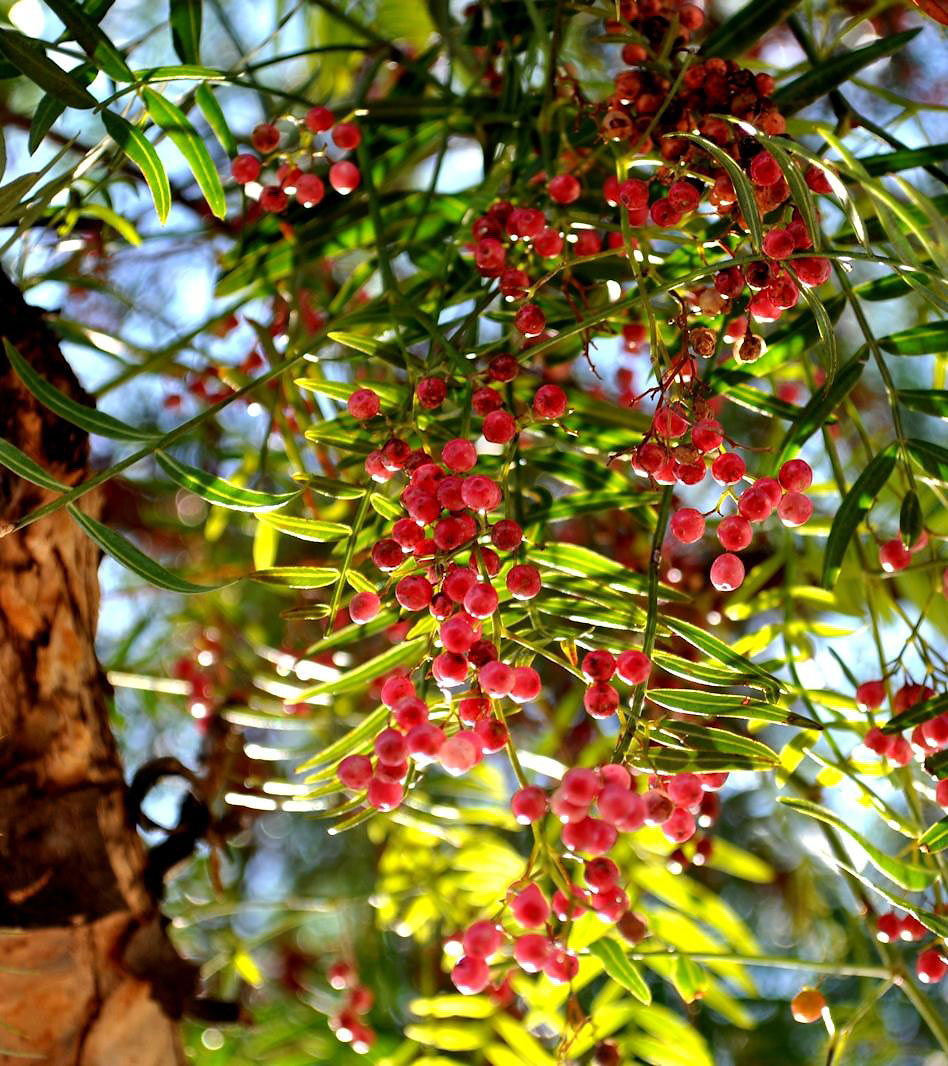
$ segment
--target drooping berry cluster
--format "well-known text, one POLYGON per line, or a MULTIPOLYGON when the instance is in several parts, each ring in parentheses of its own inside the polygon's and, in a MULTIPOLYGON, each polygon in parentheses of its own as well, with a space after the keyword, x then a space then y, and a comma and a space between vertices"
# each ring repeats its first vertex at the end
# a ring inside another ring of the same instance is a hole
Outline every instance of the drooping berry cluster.
POLYGON ((231 175, 239 185, 262 184, 258 202, 264 212, 279 214, 286 210, 292 197, 303 207, 314 207, 324 200, 326 192, 325 183, 315 169, 323 164, 329 164, 325 176, 333 190, 345 196, 357 189, 362 179, 357 165, 346 159, 330 160, 327 153, 331 144, 336 154, 354 151, 362 141, 362 134, 358 126, 350 122, 337 122, 332 112, 324 107, 314 107, 307 112, 301 124, 291 119, 300 132, 298 144, 280 150, 285 137, 273 122, 261 123, 253 129, 250 140, 256 154, 248 152, 239 154, 232 160, 231 175))
POLYGON ((338 991, 347 990, 346 999, 338 1011, 330 1016, 329 1026, 339 1041, 351 1045, 353 1050, 360 1054, 366 1054, 375 1042, 376 1034, 365 1021, 365 1016, 373 1007, 374 997, 372 990, 360 983, 357 969, 350 962, 340 961, 331 965, 327 972, 327 979, 331 987, 338 991))

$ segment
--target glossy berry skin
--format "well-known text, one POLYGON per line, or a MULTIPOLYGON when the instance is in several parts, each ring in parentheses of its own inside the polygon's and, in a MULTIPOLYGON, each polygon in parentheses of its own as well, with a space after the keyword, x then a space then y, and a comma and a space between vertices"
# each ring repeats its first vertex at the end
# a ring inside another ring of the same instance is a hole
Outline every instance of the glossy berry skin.
POLYGON ((740 551, 749 545, 753 537, 753 533, 750 522, 741 515, 732 515, 725 518, 718 524, 717 537, 722 546, 729 552, 740 551))
POLYGON ((911 551, 905 546, 900 538, 895 538, 884 543, 880 549, 880 563, 883 570, 890 573, 905 569, 911 561, 911 551))
POLYGON ((474 923, 465 931, 462 942, 465 955, 480 958, 487 958, 494 954, 500 947, 503 941, 503 935, 495 923, 487 921, 479 921, 474 923))
POLYGON ((691 436, 692 442, 698 450, 705 453, 716 450, 723 442, 724 436, 721 424, 714 420, 705 420, 695 424, 692 428, 691 436))
POLYGON ((372 766, 371 761, 368 757, 361 755, 346 756, 340 763, 337 772, 340 781, 348 788, 358 790, 366 788, 372 777, 372 766))
POLYGON ((550 197, 555 203, 563 205, 575 202, 581 194, 582 189, 579 181, 573 175, 565 174, 556 175, 549 183, 548 190, 550 197))
POLYGON ((532 884, 514 896, 510 904, 510 910, 515 920, 520 924, 529 928, 534 928, 544 925, 550 916, 550 904, 537 885, 532 884))
POLYGON ((365 624, 373 620, 379 613, 381 606, 380 598, 374 593, 363 591, 355 594, 350 601, 348 609, 351 621, 356 624, 365 624))
POLYGON ((490 970, 483 958, 472 956, 462 956, 453 968, 451 976, 454 984, 458 991, 465 995, 475 995, 481 993, 486 988, 490 981, 490 970))
POLYGON ((331 133, 331 137, 334 144, 341 149, 345 151, 351 151, 358 147, 362 139, 362 134, 358 127, 350 123, 341 123, 334 126, 331 133))
POLYGON ((549 980, 555 984, 569 983, 578 973, 579 962, 577 956, 572 952, 558 947, 554 947, 544 965, 543 970, 549 980))
POLYGON ((518 703, 526 703, 535 699, 539 696, 542 686, 540 675, 531 667, 523 666, 514 668, 514 683, 510 693, 510 698, 518 703))
POLYGON ((527 336, 538 336, 545 329, 545 316, 536 304, 526 303, 518 310, 515 317, 514 323, 518 331, 527 336))
POLYGON ((307 207, 315 206, 321 202, 325 195, 325 186, 318 176, 311 174, 303 174, 296 183, 296 199, 302 206, 307 207))
POLYGON ((940 950, 936 948, 930 948, 919 955, 916 961, 916 973, 920 982, 927 984, 932 984, 940 982, 948 971, 948 963, 940 950))
POLYGON ((783 463, 778 474, 778 480, 782 488, 788 492, 803 493, 812 485, 813 473, 809 464, 802 459, 791 459, 783 463))
POLYGON ((741 516, 751 522, 763 522, 769 517, 773 509, 769 496, 764 490, 758 489, 755 485, 744 490, 738 501, 738 509, 741 516))
POLYGON ((329 181, 334 190, 343 195, 347 195, 356 189, 361 182, 361 173, 355 164, 344 160, 331 165, 329 172, 329 181))
POLYGON ((256 126, 251 134, 251 143, 255 150, 265 155, 275 150, 280 142, 280 133, 276 126, 269 123, 263 123, 256 126))
POLYGON ((450 470, 457 472, 467 472, 475 466, 477 459, 477 454, 475 446, 471 441, 461 438, 450 440, 443 446, 441 453, 442 462, 450 470))
POLYGON ((419 404, 423 407, 430 410, 437 409, 444 402, 447 392, 447 385, 444 379, 436 377, 425 377, 420 380, 416 388, 416 394, 419 404))
POLYGON ((401 802, 404 796, 404 789, 401 784, 394 782, 386 782, 374 776, 368 786, 367 797, 369 804, 376 809, 383 811, 389 811, 395 809, 401 802))
POLYGON ((607 718, 615 714, 619 704, 619 692, 611 685, 604 682, 597 682, 586 689, 583 701, 585 709, 591 717, 600 719, 607 718))
POLYGON ((901 931, 901 919, 893 911, 879 915, 876 925, 877 930, 876 935, 876 939, 883 943, 888 943, 898 941, 901 931))
POLYGON ((533 247, 537 254, 544 258, 556 258, 562 253, 564 245, 564 238, 558 230, 550 228, 546 228, 533 239, 533 247))
POLYGON ((475 734, 468 732, 459 732, 445 741, 439 752, 439 761, 443 769, 453 776, 461 776, 479 762, 481 758, 481 750, 475 734))
POLYGON ((582 660, 581 667, 584 677, 590 682, 610 680, 615 672, 616 666, 616 661, 613 655, 605 649, 599 649, 586 654, 582 660))
POLYGON ((494 444, 507 444, 516 434, 517 430, 516 421, 508 411, 501 409, 488 413, 484 420, 482 431, 484 438, 494 444))
POLYGON ((813 505, 809 498, 798 492, 788 492, 783 497, 777 507, 778 516, 784 525, 790 527, 797 527, 805 524, 813 514, 813 505))
POLYGON ((711 583, 719 591, 732 591, 738 588, 743 582, 745 574, 744 565, 736 555, 727 552, 717 557, 711 567, 710 574, 711 583))
POLYGON ((513 597, 520 600, 532 599, 538 594, 542 586, 542 581, 539 571, 533 566, 529 564, 520 564, 511 568, 506 580, 507 587, 513 597))
POLYGON ((939 781, 936 786, 935 795, 936 803, 944 808, 948 808, 948 778, 939 781))
POLYGON ((703 537, 705 529, 705 518, 700 512, 693 508, 681 508, 672 515, 670 522, 670 528, 674 537, 683 543, 694 543, 703 537))
POLYGON ((244 153, 236 156, 233 160, 231 166, 231 172, 234 179, 238 184, 244 184, 256 181, 261 173, 261 165, 257 157, 248 153, 244 153))
POLYGON ((647 680, 651 671, 651 660, 643 652, 636 650, 630 650, 620 654, 617 660, 616 670, 621 680, 631 685, 640 684, 647 680))
POLYGON ((791 1002, 791 1011, 795 1020, 805 1024, 813 1023, 819 1020, 826 1005, 826 1000, 817 988, 802 988, 791 1002))
POLYGON ((335 119, 332 111, 324 107, 313 107, 306 113, 304 121, 307 129, 314 133, 322 133, 328 131, 334 125, 335 119))
POLYGON ((764 150, 755 155, 750 163, 749 174, 752 182, 759 186, 771 186, 777 183, 782 177, 781 168, 772 154, 764 150))
POLYGON ((518 790, 513 796, 511 805, 513 813, 517 821, 522 825, 530 824, 540 820, 545 815, 547 808, 547 799, 545 791, 537 786, 527 786, 518 790))
POLYGON ((765 236, 763 242, 763 250, 766 256, 779 260, 789 257, 795 249, 795 242, 791 233, 787 229, 776 228, 769 231, 765 236))
POLYGON ((713 461, 711 468, 712 477, 721 485, 732 485, 742 480, 746 471, 746 465, 741 457, 735 453, 724 453, 713 461))
POLYGON ((879 679, 862 683, 856 690, 856 700, 859 707, 864 710, 875 710, 881 707, 886 697, 885 683, 879 679))
POLYGON ((544 420, 558 419, 564 415, 567 409, 568 399, 564 390, 559 385, 549 384, 540 387, 534 395, 533 404, 533 413, 536 418, 544 420))
POLYGON ((529 973, 536 973, 543 969, 550 955, 552 947, 548 939, 540 934, 527 934, 517 938, 514 947, 514 957, 522 969, 529 973))
POLYGON ((828 194, 832 192, 832 187, 823 169, 814 164, 807 168, 804 176, 805 180, 811 191, 821 194, 828 194))

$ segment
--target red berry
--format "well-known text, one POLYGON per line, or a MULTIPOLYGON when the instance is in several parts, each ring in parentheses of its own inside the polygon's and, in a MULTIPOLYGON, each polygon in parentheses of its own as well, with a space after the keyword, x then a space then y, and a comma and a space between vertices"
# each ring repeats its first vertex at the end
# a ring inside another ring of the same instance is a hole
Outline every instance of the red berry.
POLYGON ((503 400, 496 390, 486 386, 476 389, 472 396, 472 407, 475 414, 484 417, 492 411, 499 409, 503 404, 503 400))
POLYGON ((901 932, 901 919, 893 912, 888 912, 878 916, 876 924, 877 929, 876 938, 883 943, 890 943, 898 940, 901 932))
POLYGON ((768 492, 758 489, 756 484, 744 490, 738 499, 738 509, 741 516, 752 522, 763 522, 769 517, 773 509, 768 492))
POLYGON ((880 549, 880 564, 886 572, 896 572, 904 569, 911 563, 911 551, 905 547, 900 537, 884 542, 880 549))
POLYGON ((832 187, 828 179, 824 170, 820 167, 814 164, 807 168, 804 176, 807 184, 812 191, 821 194, 827 194, 832 191, 832 187))
POLYGON ((374 593, 364 591, 355 594, 350 601, 348 608, 350 618, 353 623, 361 625, 370 622, 378 615, 381 605, 380 598, 374 593))
POLYGON ((564 246, 564 239, 560 231, 550 228, 544 228, 533 240, 532 245, 537 254, 544 258, 555 258, 561 254, 564 246))
POLYGON ((496 611, 498 604, 498 595, 491 585, 483 582, 477 582, 466 594, 463 602, 465 610, 475 618, 484 619, 489 617, 496 611))
POLYGON ((540 677, 536 670, 529 666, 514 667, 514 684, 509 696, 517 703, 525 703, 534 699, 539 695, 542 685, 540 677))
POLYGON ((262 123, 255 127, 251 135, 251 143, 255 150, 264 155, 269 154, 280 144, 280 133, 276 126, 268 123, 262 123))
POLYGON ((513 597, 520 600, 532 599, 538 594, 542 586, 540 573, 535 567, 529 564, 518 564, 509 571, 506 581, 507 587, 513 597))
POLYGON ((234 179, 238 184, 244 184, 256 181, 261 171, 261 164, 257 157, 248 153, 236 155, 231 164, 231 172, 234 179))
POLYGON ((534 884, 530 884, 521 892, 513 897, 510 904, 511 913, 518 923, 527 927, 538 927, 544 925, 550 914, 550 907, 549 903, 538 886, 534 884))
POLYGON ((306 113, 304 121, 306 126, 311 132, 320 133, 328 131, 333 125, 335 120, 332 111, 324 107, 313 107, 306 113))
POLYGON ((384 811, 392 810, 400 804, 404 796, 404 788, 400 783, 384 781, 375 776, 368 785, 367 798, 369 804, 376 809, 384 811))
POLYGON ((461 487, 461 495, 465 505, 475 511, 487 512, 497 508, 502 498, 502 492, 499 485, 490 477, 483 475, 475 475, 465 480, 461 487))
POLYGON ((264 188, 261 193, 259 202, 262 209, 267 212, 277 214, 285 210, 288 205, 288 196, 279 186, 273 185, 264 188))
POLYGON ((503 940, 502 933, 496 924, 490 921, 482 920, 472 924, 465 932, 462 941, 465 956, 480 958, 488 958, 498 950, 503 940))
POLYGON ((523 533, 518 523, 512 520, 505 519, 498 522, 491 528, 491 541, 499 551, 511 551, 516 549, 522 541, 523 533))
POLYGON ((639 179, 629 179, 619 184, 615 191, 618 203, 631 210, 645 207, 648 203, 649 197, 649 188, 647 183, 639 179))
POLYGON ((599 778, 594 770, 583 768, 573 768, 565 772, 561 783, 560 790, 564 798, 571 804, 588 807, 596 799, 601 787, 599 778))
POLYGON ((341 123, 332 128, 331 137, 335 145, 341 149, 348 151, 355 149, 361 143, 362 137, 361 132, 358 127, 350 123, 341 123))
POLYGON ((349 396, 347 406, 349 413, 356 419, 360 421, 366 421, 375 417, 380 411, 380 400, 377 394, 371 389, 358 389, 349 396))
POLYGON ((693 508, 680 508, 671 516, 670 527, 673 536, 683 543, 694 543, 703 537, 705 529, 705 518, 700 512, 693 508))
POLYGON ((315 206, 323 200, 325 193, 324 184, 318 176, 311 174, 303 174, 296 183, 296 200, 305 207, 315 206))
POLYGON ((655 201, 651 206, 650 211, 650 216, 655 224, 663 228, 668 228, 676 225, 680 222, 682 214, 668 198, 663 198, 655 201))
POLYGON ((406 742, 410 756, 420 765, 427 765, 435 761, 440 750, 446 738, 442 729, 432 723, 424 722, 410 729, 406 736, 406 742))
POLYGON ((610 652, 604 649, 600 649, 587 653, 583 658, 581 666, 584 677, 590 682, 610 680, 615 672, 616 666, 616 660, 610 652))
POLYGON ((543 969, 550 955, 551 949, 551 944, 545 936, 538 934, 526 934, 516 939, 514 946, 514 957, 523 970, 529 973, 536 973, 543 969))
POLYGON ((536 304, 526 303, 517 311, 515 318, 515 327, 526 336, 536 336, 543 332, 545 325, 545 318, 540 308, 536 304))
POLYGON ((514 793, 511 804, 513 813, 517 821, 523 825, 529 824, 540 820, 546 812, 547 806, 547 799, 545 791, 537 786, 527 786, 514 793))
POLYGON ((632 685, 642 683, 647 680, 651 670, 651 660, 643 652, 636 650, 630 650, 620 654, 617 660, 617 672, 619 677, 627 683, 632 685))
POLYGON ((933 984, 941 981, 948 972, 948 964, 941 950, 933 947, 921 953, 916 960, 916 973, 920 982, 927 984, 933 984))
POLYGON ((710 574, 712 585, 719 591, 732 591, 740 587, 744 579, 745 569, 743 564, 737 556, 730 553, 725 553, 717 557, 711 567, 710 574))
POLYGON ((401 547, 396 541, 389 539, 384 539, 375 544, 371 553, 373 561, 378 568, 384 571, 393 571, 404 561, 404 554, 401 547))
POLYGON ((809 287, 816 287, 823 284, 829 279, 831 272, 831 265, 828 259, 822 258, 804 258, 795 261, 794 267, 801 283, 809 287))
POLYGON ((329 172, 329 181, 333 188, 342 195, 346 195, 357 189, 361 181, 361 173, 356 165, 348 161, 340 161, 331 166, 329 172))
POLYGON ((791 1012, 796 1021, 807 1024, 812 1023, 820 1019, 823 1011, 826 1007, 826 1001, 823 995, 815 988, 804 988, 791 1000, 791 1012))
POLYGON ((464 682, 467 676, 468 668, 468 661, 461 655, 449 652, 444 652, 434 658, 432 662, 432 675, 440 687, 447 688, 456 687, 464 682))
POLYGON ((483 958, 471 956, 464 956, 455 964, 451 975, 452 981, 459 992, 465 995, 473 995, 481 993, 490 982, 490 970, 483 958))
POLYGON ((462 731, 447 739, 439 750, 438 757, 442 768, 452 776, 462 776, 482 759, 482 752, 477 736, 472 731, 462 731))
POLYGON ((490 442, 496 444, 506 444, 516 435, 517 431, 516 421, 510 413, 505 410, 501 409, 489 413, 484 420, 482 430, 483 436, 490 442))
POLYGON ((514 682, 514 676, 513 669, 508 665, 499 661, 490 661, 480 668, 478 672, 478 683, 485 694, 490 697, 498 699, 508 695, 512 689, 514 682))
POLYGON ((413 612, 422 610, 430 605, 433 595, 433 589, 430 583, 423 576, 417 575, 410 575, 400 580, 397 584, 395 590, 395 596, 398 603, 405 609, 413 612))
POLYGON ((795 243, 793 237, 786 229, 774 228, 765 235, 763 242, 763 252, 771 258, 780 260, 786 258, 792 254, 795 249, 795 243))
POLYGON ((750 544, 753 534, 751 526, 747 519, 739 515, 732 515, 722 520, 718 525, 717 536, 720 543, 727 551, 741 551, 750 544))
POLYGON ((425 377, 420 380, 416 388, 416 395, 421 406, 430 410, 437 409, 443 403, 447 393, 447 384, 444 379, 435 377, 425 377))
POLYGON ((813 514, 813 505, 809 498, 799 492, 789 492, 784 495, 777 508, 778 514, 783 524, 789 527, 795 527, 805 524, 813 514))
POLYGON ((450 470, 457 472, 465 472, 470 470, 475 466, 477 459, 477 453, 474 444, 469 440, 458 438, 448 441, 443 447, 441 453, 442 462, 450 470))
POLYGON ((700 195, 697 188, 688 180, 677 180, 671 184, 668 190, 668 198, 674 207, 683 214, 688 213, 696 209, 700 201, 700 195))
POLYGON ((735 453, 724 453, 712 462, 711 471, 712 476, 719 484, 726 485, 735 484, 742 480, 746 471, 746 466, 743 459, 735 453))
POLYGON ((781 169, 775 158, 768 151, 764 150, 755 155, 751 161, 749 171, 751 179, 755 185, 765 187, 774 185, 781 179, 782 175, 781 169))
POLYGON ((697 423, 692 427, 691 438, 695 448, 704 453, 716 450, 722 443, 724 439, 723 429, 718 421, 706 420, 697 423))
POLYGON ((549 980, 555 984, 569 983, 578 973, 579 963, 577 956, 572 952, 562 948, 554 947, 543 966, 543 970, 549 980))
POLYGON ((366 788, 372 777, 372 764, 370 759, 363 755, 350 755, 340 762, 337 771, 337 775, 344 786, 351 789, 360 790, 366 788))
POLYGON ((565 392, 559 385, 549 384, 540 387, 534 395, 533 404, 533 412, 535 417, 539 419, 550 420, 561 418, 566 411, 568 400, 565 392))
POLYGON ((935 796, 937 804, 944 808, 948 808, 948 777, 939 781, 936 786, 935 796))
POLYGON ((803 493, 811 486, 813 475, 812 470, 808 463, 800 459, 792 459, 787 461, 781 466, 778 476, 779 482, 783 489, 789 492, 803 493))
POLYGON ((573 176, 568 174, 561 174, 553 178, 548 185, 548 193, 554 202, 560 204, 568 204, 576 201, 582 193, 580 182, 573 176))
POLYGON ((884 682, 880 680, 875 680, 862 683, 856 690, 856 697, 857 705, 863 710, 875 710, 882 706, 885 699, 886 693, 884 682))
POLYGON ((611 684, 600 682, 588 687, 584 695, 584 707, 591 717, 598 718, 607 718, 615 713, 619 704, 619 693, 611 684))

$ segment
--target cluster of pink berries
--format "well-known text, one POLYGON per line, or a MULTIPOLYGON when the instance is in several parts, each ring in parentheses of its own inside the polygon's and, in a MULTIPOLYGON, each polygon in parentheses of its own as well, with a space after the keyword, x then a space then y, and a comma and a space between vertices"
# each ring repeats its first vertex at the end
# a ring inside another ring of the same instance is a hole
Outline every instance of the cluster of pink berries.
POLYGON ((670 841, 680 845, 693 837, 699 824, 707 828, 716 820, 720 809, 716 793, 727 781, 728 773, 683 773, 672 775, 633 776, 625 766, 606 764, 596 769, 570 768, 550 796, 539 786, 524 786, 512 797, 512 811, 520 824, 532 824, 543 818, 549 809, 561 821, 561 840, 568 850, 594 856, 604 855, 615 845, 619 832, 632 832, 645 826, 660 827, 670 841), (645 781, 645 791, 638 790, 639 781, 645 781), (597 816, 590 813, 595 804, 597 816))
POLYGON ((332 988, 338 991, 348 990, 346 1001, 339 1011, 330 1017, 329 1025, 339 1042, 350 1044, 353 1050, 360 1054, 366 1054, 375 1042, 376 1036, 374 1031, 364 1023, 364 1015, 372 1008, 374 996, 371 990, 360 983, 357 972, 349 962, 340 961, 330 966, 327 972, 327 978, 332 988))
POLYGON ((598 649, 585 654, 581 664, 581 669, 588 686, 584 695, 584 707, 591 717, 600 719, 607 718, 616 713, 620 700, 619 692, 610 682, 616 674, 625 683, 631 685, 642 684, 647 680, 651 670, 651 661, 643 652, 636 650, 623 651, 617 657, 605 649, 598 649))
MULTIPOLYGON (((905 766, 912 761, 914 751, 923 759, 948 747, 948 713, 943 713, 920 724, 914 728, 909 739, 896 733, 887 733, 875 725, 869 729, 864 740, 865 746, 875 753, 901 766, 905 766)), ((918 704, 930 699, 934 694, 934 690, 922 684, 910 683, 901 687, 893 696, 893 713, 899 714, 918 704)), ((861 683, 856 690, 856 701, 860 709, 867 711, 876 711, 882 706, 886 698, 886 685, 881 679, 861 683)), ((948 781, 941 781, 936 790, 937 803, 948 808, 948 781)))
POLYGON ((591 907, 606 921, 619 924, 620 933, 633 943, 639 943, 648 933, 647 921, 629 908, 628 895, 620 885, 620 870, 610 858, 596 857, 584 863, 585 888, 570 884, 569 895, 558 888, 550 899, 537 883, 510 886, 505 907, 516 930, 508 931, 497 921, 483 920, 475 922, 464 931, 460 945, 463 953, 453 968, 451 976, 456 988, 464 994, 479 994, 492 982, 489 961, 507 948, 520 969, 531 974, 542 972, 555 984, 569 983, 578 973, 578 958, 552 930, 552 916, 565 923, 571 922, 591 907))
MULTIPOLYGON (((706 418, 690 425, 683 411, 675 406, 661 405, 654 415, 650 434, 655 440, 647 440, 636 448, 632 458, 632 471, 661 485, 695 485, 703 481, 707 473, 737 502, 737 512, 721 519, 715 532, 724 552, 715 559, 710 572, 711 583, 720 591, 733 591, 743 583, 745 566, 735 553, 747 548, 753 538, 753 524, 764 523, 775 510, 784 526, 795 527, 805 524, 812 515, 813 505, 805 493, 812 483, 812 469, 803 459, 790 459, 782 465, 777 478, 759 477, 736 495, 734 487, 747 478, 746 463, 737 453, 723 450, 724 433, 719 421, 706 418), (681 440, 690 429, 690 445, 681 440)), ((705 535, 707 515, 694 508, 684 507, 676 510, 670 520, 671 534, 683 544, 695 543, 705 535)))
MULTIPOLYGON (((876 923, 876 938, 883 943, 893 943, 898 941, 917 942, 930 936, 929 930, 913 916, 908 914, 901 916, 892 911, 878 915, 876 923)), ((933 984, 941 981, 948 972, 948 958, 943 944, 937 944, 922 951, 916 958, 916 974, 922 983, 933 984)))
MULTIPOLYGON (((251 133, 251 145, 263 160, 253 153, 241 153, 234 158, 231 165, 232 178, 240 185, 259 182, 265 166, 274 168, 268 176, 259 197, 260 206, 265 212, 279 214, 287 209, 291 195, 302 207, 315 207, 325 198, 325 183, 310 167, 326 158, 325 149, 312 150, 308 146, 285 156, 277 155, 282 139, 280 129, 272 123, 260 123, 251 133)), ((357 149, 363 135, 356 124, 346 122, 337 123, 332 112, 324 107, 314 107, 306 113, 302 124, 309 137, 325 135, 338 150, 347 152, 357 149)), ((329 164, 327 176, 329 183, 336 192, 346 196, 359 186, 362 178, 358 167, 349 160, 342 159, 329 164)))

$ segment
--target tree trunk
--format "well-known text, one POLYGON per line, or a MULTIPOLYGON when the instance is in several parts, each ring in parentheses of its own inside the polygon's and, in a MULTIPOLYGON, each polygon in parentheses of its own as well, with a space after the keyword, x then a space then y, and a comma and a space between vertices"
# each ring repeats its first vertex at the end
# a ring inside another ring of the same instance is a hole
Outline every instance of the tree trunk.
MULTIPOLYGON (((178 959, 165 935, 157 904, 144 884, 146 852, 136 830, 109 717, 110 689, 93 649, 99 600, 97 573, 99 553, 63 509, 17 533, 0 537, 0 1064, 19 1065, 26 1055, 51 1066, 178 1066, 184 1062, 175 1022, 194 987, 194 968, 178 959)), ((75 484, 90 474, 87 434, 48 412, 24 389, 0 349, 0 433, 65 484, 75 484)), ((18 289, 0 273, 0 321, 6 337, 47 381, 76 399, 89 403, 40 313, 25 303, 18 289)), ((0 530, 53 496, 0 468, 0 530)), ((91 515, 99 512, 99 500, 94 492, 79 502, 91 515)))

